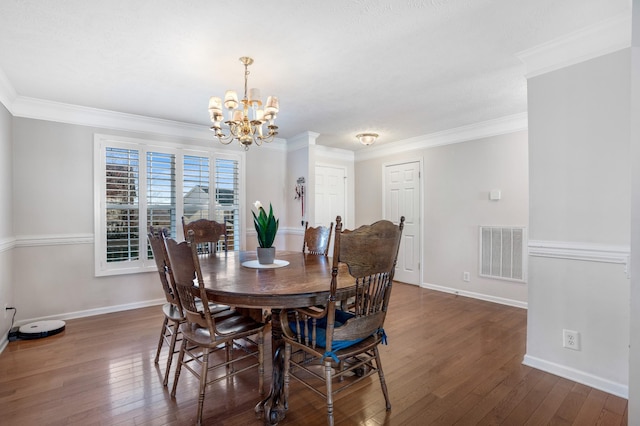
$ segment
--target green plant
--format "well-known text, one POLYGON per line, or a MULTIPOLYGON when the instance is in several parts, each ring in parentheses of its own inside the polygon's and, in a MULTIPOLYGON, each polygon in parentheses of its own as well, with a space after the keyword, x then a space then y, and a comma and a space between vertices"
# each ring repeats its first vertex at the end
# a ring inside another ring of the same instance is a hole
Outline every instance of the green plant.
POLYGON ((260 201, 255 201, 254 206, 258 211, 258 216, 253 210, 252 212, 254 220, 255 229, 256 229, 259 246, 263 248, 267 248, 272 247, 279 225, 279 219, 276 219, 273 214, 271 203, 269 209, 269 214, 267 215, 260 201))

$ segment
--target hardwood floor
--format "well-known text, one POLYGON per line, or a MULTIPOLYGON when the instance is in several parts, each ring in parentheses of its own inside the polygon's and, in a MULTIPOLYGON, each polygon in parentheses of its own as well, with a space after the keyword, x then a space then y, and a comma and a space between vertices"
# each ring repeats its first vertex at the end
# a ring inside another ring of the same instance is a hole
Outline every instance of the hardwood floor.
MULTIPOLYGON (((336 425, 481 425, 492 424, 515 425, 627 425, 627 400, 523 365, 527 311, 396 283, 385 328, 390 345, 381 347, 382 360, 393 408, 387 413, 376 375, 362 385, 339 396, 335 402, 336 425)), ((64 333, 38 340, 11 342, 0 356, 0 424, 25 426, 38 425, 189 425, 196 419, 197 382, 191 374, 182 372, 175 400, 170 397, 171 377, 168 390, 162 386, 162 370, 153 363, 162 320, 160 307, 147 308, 68 321, 64 333)), ((204 417, 206 424, 227 425, 260 425, 252 409, 260 399, 255 371, 209 386, 205 400, 204 417)), ((324 400, 293 382, 288 413, 283 425, 322 425, 326 422, 324 400)), ((159 365, 165 366, 166 346, 159 365)))

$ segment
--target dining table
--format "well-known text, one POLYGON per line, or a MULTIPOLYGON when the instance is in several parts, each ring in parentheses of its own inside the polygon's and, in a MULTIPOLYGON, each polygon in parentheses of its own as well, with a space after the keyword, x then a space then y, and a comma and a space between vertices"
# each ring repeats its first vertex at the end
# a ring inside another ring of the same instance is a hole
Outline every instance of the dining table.
MULTIPOLYGON (((288 407, 284 392, 284 345, 280 320, 280 310, 326 304, 329 297, 332 271, 332 259, 328 256, 289 251, 277 251, 274 264, 264 265, 258 264, 255 251, 238 251, 225 253, 200 255, 199 260, 206 292, 210 300, 239 308, 258 308, 270 310, 272 349, 272 380, 269 394, 255 406, 256 415, 264 420, 265 424, 274 425, 283 420, 288 407)), ((354 282, 347 274, 338 274, 337 295, 338 300, 346 300, 353 291, 354 282)))

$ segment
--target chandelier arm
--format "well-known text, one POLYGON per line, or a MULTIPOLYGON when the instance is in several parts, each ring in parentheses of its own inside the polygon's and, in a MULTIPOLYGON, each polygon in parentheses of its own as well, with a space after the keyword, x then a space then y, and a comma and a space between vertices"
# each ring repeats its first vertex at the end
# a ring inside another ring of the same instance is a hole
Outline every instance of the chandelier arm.
POLYGON ((225 136, 224 134, 220 133, 221 134, 216 134, 216 136, 219 140, 219 142, 225 145, 227 145, 231 143, 234 139, 233 135, 229 134, 231 135, 225 136))

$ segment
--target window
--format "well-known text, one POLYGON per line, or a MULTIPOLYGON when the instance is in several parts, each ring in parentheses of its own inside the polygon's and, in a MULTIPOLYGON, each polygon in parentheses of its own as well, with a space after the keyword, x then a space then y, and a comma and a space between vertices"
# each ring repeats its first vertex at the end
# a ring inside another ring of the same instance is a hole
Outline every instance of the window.
POLYGON ((239 175, 241 155, 222 155, 214 151, 178 145, 163 144, 140 140, 102 135, 95 135, 95 268, 97 276, 148 271, 156 269, 146 237, 149 226, 169 229, 173 238, 182 239, 181 219, 183 215, 187 222, 201 218, 209 218, 226 224, 229 237, 229 250, 240 250, 240 180, 239 175))
POLYGON ((216 158, 216 164, 215 183, 216 190, 215 199, 216 201, 214 209, 215 209, 214 220, 225 223, 227 227, 229 250, 239 250, 240 246, 238 236, 240 235, 239 222, 239 193, 238 162, 230 159, 216 158))

